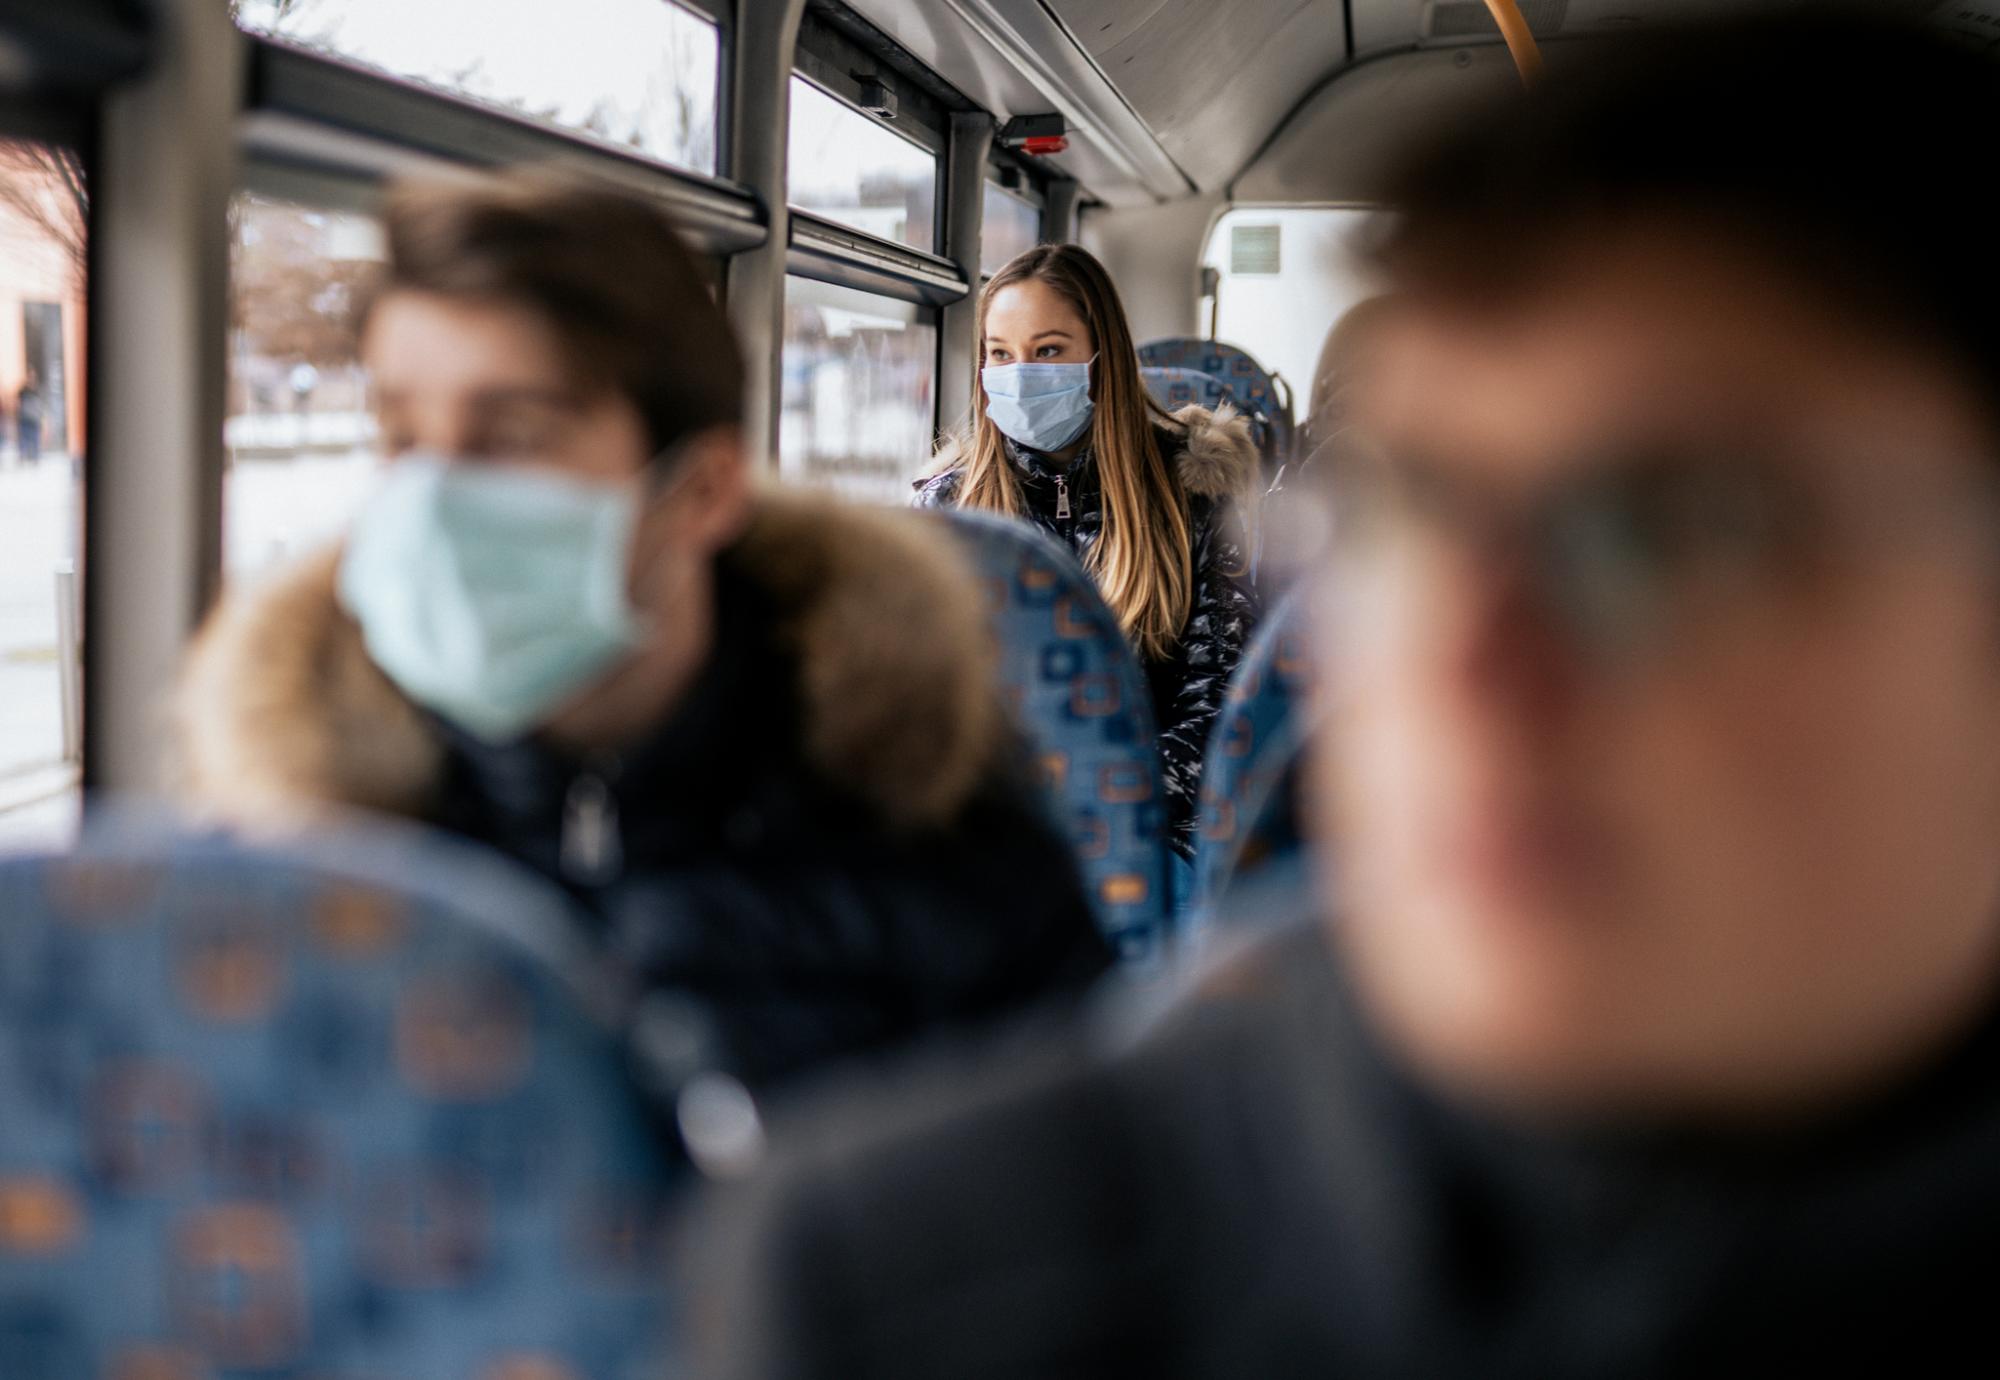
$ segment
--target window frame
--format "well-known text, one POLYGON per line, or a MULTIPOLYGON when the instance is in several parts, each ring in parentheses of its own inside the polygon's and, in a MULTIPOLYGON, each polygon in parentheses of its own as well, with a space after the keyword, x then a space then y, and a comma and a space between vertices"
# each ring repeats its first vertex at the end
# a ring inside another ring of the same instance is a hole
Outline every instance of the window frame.
POLYGON ((300 170, 366 184, 420 168, 489 167, 555 161, 664 202, 693 243, 704 252, 727 255, 764 244, 768 222, 754 193, 731 180, 683 170, 581 133, 559 130, 471 100, 434 90, 256 35, 244 36, 251 46, 248 89, 238 135, 246 163, 300 170))
POLYGON ((30 124, 34 108, 74 101, 82 108, 102 90, 141 71, 152 52, 156 21, 144 8, 109 0, 66 0, 61 6, 45 6, 9 16, 9 40, 29 70, 25 81, 37 89, 25 101, 10 93, 0 97, 0 131, 17 138, 37 137, 23 132, 17 115, 28 113, 30 124))
MULTIPOLYGON (((431 129, 420 119, 414 119, 391 89, 441 98, 446 108, 431 109, 450 133, 435 150, 470 163, 497 163, 535 156, 505 152, 509 139, 501 134, 502 155, 496 159, 476 133, 482 120, 499 122, 497 127, 550 135, 568 158, 589 150, 651 172, 727 184, 720 172, 707 173, 680 167, 654 154, 552 122, 547 122, 414 78, 383 70, 339 52, 324 52, 258 31, 238 28, 236 33, 251 48, 242 114, 265 108, 288 109, 286 97, 296 95, 306 72, 341 73, 377 80, 372 99, 388 108, 387 118, 377 116, 375 104, 342 104, 337 89, 330 104, 323 93, 308 91, 305 106, 293 112, 335 125, 381 134, 413 147, 432 147, 431 129), (302 60, 304 67, 289 68, 286 58, 302 60), (277 95, 269 95, 274 66, 277 95)), ((716 101, 713 116, 718 171, 726 161, 732 74, 733 8, 724 0, 652 0, 714 25, 717 40, 716 101)))
POLYGON ((1000 186, 1002 190, 1047 213, 1047 183, 1052 179, 1047 169, 1028 160, 999 145, 997 140, 987 159, 986 180, 1000 186), (1003 178, 1010 172, 1016 175, 1021 185, 1015 188, 1006 187, 1003 178))
MULTIPOLYGON (((925 303, 939 287, 934 269, 941 264, 951 268, 952 290, 960 297, 970 289, 959 267, 943 256, 844 225, 798 206, 790 200, 787 186, 787 202, 794 227, 788 261, 803 248, 813 252, 801 263, 821 265, 817 270, 788 265, 787 272, 815 277, 837 270, 843 259, 857 276, 856 287, 868 282, 871 274, 887 274, 879 280, 888 286, 862 288, 869 291, 925 303), (803 246, 799 224, 806 222, 803 246)), ((945 243, 948 147, 935 147, 857 107, 852 97, 830 88, 796 65, 792 73, 846 108, 854 116, 899 137, 933 157, 933 246, 945 243)), ((846 279, 821 276, 821 280, 845 285, 846 279)))
MULTIPOLYGON (((991 191, 1017 200, 1034 212, 1036 219, 1036 228, 1033 245, 1047 244, 1048 210, 1045 199, 1037 188, 1030 193, 1025 182, 1023 191, 1007 188, 994 174, 996 168, 1005 166, 990 158, 982 182, 982 196, 991 191)), ((986 227, 990 224, 982 211, 981 262, 978 266, 979 280, 982 285, 992 276, 985 268, 986 227)))
POLYGON ((794 59, 793 73, 851 110, 856 115, 935 156, 941 179, 949 144, 948 114, 940 112, 930 101, 891 70, 877 65, 873 76, 896 94, 898 111, 896 120, 885 120, 860 108, 861 81, 839 62, 820 55, 807 46, 806 36, 802 34, 794 59))

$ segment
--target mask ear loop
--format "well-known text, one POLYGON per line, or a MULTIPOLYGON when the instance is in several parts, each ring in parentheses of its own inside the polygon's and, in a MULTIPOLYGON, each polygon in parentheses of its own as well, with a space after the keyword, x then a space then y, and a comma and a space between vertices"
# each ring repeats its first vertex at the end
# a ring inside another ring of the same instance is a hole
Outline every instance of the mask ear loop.
POLYGON ((645 463, 639 479, 641 505, 650 506, 673 496, 685 482, 691 467, 684 460, 692 446, 695 436, 683 436, 656 451, 645 463))
MULTIPOLYGON (((628 541, 636 544, 639 531, 653 511, 679 493, 688 481, 692 468, 686 457, 696 437, 685 435, 657 451, 649 458, 636 482, 635 509, 628 541)), ((629 578, 632 589, 643 589, 654 572, 654 567, 665 554, 663 547, 650 555, 644 569, 632 568, 629 578)))

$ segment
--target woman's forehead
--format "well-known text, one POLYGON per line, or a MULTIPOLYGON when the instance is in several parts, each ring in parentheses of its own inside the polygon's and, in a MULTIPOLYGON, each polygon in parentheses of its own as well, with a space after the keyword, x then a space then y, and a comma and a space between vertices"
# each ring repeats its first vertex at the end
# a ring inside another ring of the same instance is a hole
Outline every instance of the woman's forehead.
POLYGON ((1079 334, 1088 327, 1069 300, 1050 285, 1037 279, 1027 279, 1004 287, 995 292, 988 306, 985 327, 987 336, 1031 335, 1041 331, 1058 329, 1079 334))

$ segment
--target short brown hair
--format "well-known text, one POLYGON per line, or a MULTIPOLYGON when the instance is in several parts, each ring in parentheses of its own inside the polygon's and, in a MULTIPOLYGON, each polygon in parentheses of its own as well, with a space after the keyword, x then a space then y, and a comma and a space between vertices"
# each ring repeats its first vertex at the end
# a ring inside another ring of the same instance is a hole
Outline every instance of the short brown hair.
POLYGON ((1582 235, 1661 217, 1700 223, 1757 250, 1828 303, 1857 313, 1870 324, 1934 345, 1964 369, 2000 434, 2000 278, 1976 264, 2000 229, 1971 148, 1941 132, 1990 129, 1999 110, 1992 59, 1904 19, 1824 4, 1778 14, 1699 21, 1591 43, 1588 62, 1551 74, 1530 96, 1513 95, 1472 113, 1412 151, 1394 181, 1391 202, 1402 215, 1382 249, 1395 281, 1461 293, 1519 288, 1582 235))
POLYGON ((525 308, 548 322, 578 377, 626 396, 640 412, 655 452, 710 427, 738 425, 743 403, 743 365, 734 336, 674 226, 660 208, 638 195, 540 170, 502 174, 473 181, 412 181, 392 188, 384 212, 389 262, 372 300, 400 289, 525 308))

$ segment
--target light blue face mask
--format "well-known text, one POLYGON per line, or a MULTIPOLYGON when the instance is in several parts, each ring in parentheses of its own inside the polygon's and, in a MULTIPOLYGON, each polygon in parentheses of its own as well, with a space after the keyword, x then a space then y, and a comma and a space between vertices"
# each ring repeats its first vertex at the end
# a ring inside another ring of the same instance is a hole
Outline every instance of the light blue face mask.
POLYGON ((640 504, 639 487, 592 484, 541 470, 418 456, 395 460, 351 528, 338 576, 340 602, 360 623, 370 657, 407 696, 479 737, 498 743, 520 738, 637 644, 643 630, 627 594, 627 570, 640 504))
POLYGON ((1026 448, 1043 452, 1058 451, 1076 440, 1089 425, 1095 408, 1090 393, 1091 362, 1080 363, 1020 363, 982 368, 981 377, 988 399, 985 413, 1004 434, 1026 448))

